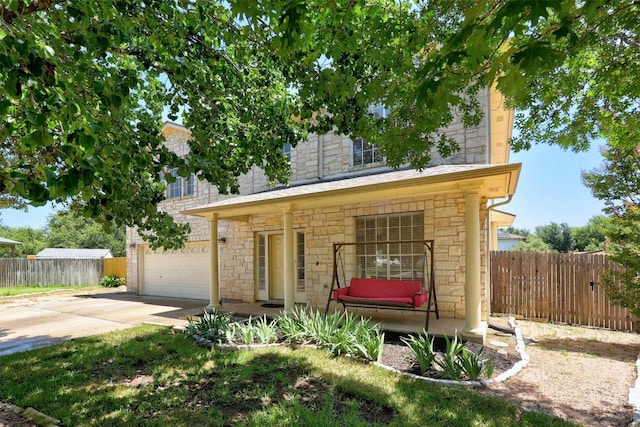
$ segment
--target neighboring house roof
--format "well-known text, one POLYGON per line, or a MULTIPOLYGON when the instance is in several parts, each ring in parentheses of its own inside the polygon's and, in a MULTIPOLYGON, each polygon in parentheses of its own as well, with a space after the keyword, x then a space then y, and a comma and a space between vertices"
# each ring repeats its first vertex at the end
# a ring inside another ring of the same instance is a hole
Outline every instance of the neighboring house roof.
POLYGON ((0 247, 12 247, 17 245, 21 245, 23 243, 12 240, 6 238, 0 237, 0 247))
POLYGON ((427 168, 421 171, 410 169, 296 186, 259 193, 222 199, 210 204, 183 211, 183 214, 212 218, 214 214, 221 219, 242 219, 247 215, 281 212, 288 210, 303 209, 369 201, 376 199, 418 197, 427 194, 473 191, 488 199, 501 198, 514 194, 519 176, 521 163, 500 165, 444 165, 427 168))
POLYGON ((518 234, 513 234, 502 231, 498 231, 498 239, 501 240, 525 240, 526 238, 525 236, 517 235, 518 234))
POLYGON ((498 250, 503 251, 508 251, 510 250, 525 240, 527 237, 502 231, 498 231, 498 250))
POLYGON ((59 248, 46 248, 36 254, 36 258, 41 259, 45 258, 52 259, 81 259, 112 258, 113 256, 109 249, 81 249, 59 248))

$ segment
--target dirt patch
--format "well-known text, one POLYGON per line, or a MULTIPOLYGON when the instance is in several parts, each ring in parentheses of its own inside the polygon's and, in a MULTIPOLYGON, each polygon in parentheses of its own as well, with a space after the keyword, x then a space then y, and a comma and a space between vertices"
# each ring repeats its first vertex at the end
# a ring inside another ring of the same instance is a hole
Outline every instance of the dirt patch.
POLYGON ((15 411, 13 406, 1 403, 0 404, 0 427, 37 427, 37 425, 34 421, 27 417, 15 411))
MULTIPOLYGON (((517 321, 522 332, 530 358, 530 364, 515 376, 507 381, 479 391, 484 394, 496 396, 515 403, 526 409, 546 412, 588 426, 626 426, 632 421, 633 409, 628 403, 629 389, 633 387, 637 376, 635 366, 640 349, 640 335, 633 333, 617 332, 599 329, 523 321, 517 321)), ((506 324, 506 319, 494 319, 493 321, 506 324)))
MULTIPOLYGON (((482 359, 489 359, 493 362, 494 368, 493 378, 511 369, 520 359, 520 355, 515 351, 516 341, 515 336, 507 336, 501 336, 499 342, 495 338, 489 339, 485 345, 469 342, 466 343, 467 348, 476 354, 480 354, 482 359)), ((401 372, 424 376, 437 379, 448 379, 441 371, 431 370, 422 375, 418 364, 413 362, 412 354, 410 350, 401 340, 402 335, 386 334, 386 340, 380 364, 391 367, 401 372)), ((441 352, 445 350, 445 343, 443 339, 437 339, 434 343, 435 350, 441 352)))

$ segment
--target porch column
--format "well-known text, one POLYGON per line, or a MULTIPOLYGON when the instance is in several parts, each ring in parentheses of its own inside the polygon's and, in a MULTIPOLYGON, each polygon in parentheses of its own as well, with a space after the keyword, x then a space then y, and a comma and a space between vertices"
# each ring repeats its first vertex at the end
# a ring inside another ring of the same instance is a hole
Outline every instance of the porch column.
POLYGON ((491 238, 490 245, 490 251, 497 251, 498 249, 498 223, 491 220, 490 225, 490 234, 491 238))
POLYGON ((284 242, 284 311, 288 313, 292 312, 295 302, 294 271, 295 267, 294 260, 293 212, 289 210, 284 212, 284 234, 283 238, 284 242))
POLYGON ((481 282, 480 259, 480 245, 479 190, 470 190, 465 193, 465 262, 466 266, 465 283, 465 323, 464 334, 472 336, 483 336, 483 331, 481 325, 481 282))
POLYGON ((221 307, 220 301, 219 278, 219 265, 218 242, 218 218, 216 213, 210 221, 210 281, 209 291, 210 297, 210 302, 206 309, 209 312, 213 312, 221 307))

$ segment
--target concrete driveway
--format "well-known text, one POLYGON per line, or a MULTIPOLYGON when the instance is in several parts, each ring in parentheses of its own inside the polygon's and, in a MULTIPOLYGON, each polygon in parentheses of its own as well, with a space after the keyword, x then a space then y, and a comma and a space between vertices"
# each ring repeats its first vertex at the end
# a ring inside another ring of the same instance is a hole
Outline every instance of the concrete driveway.
POLYGON ((43 295, 0 300, 0 356, 55 344, 66 340, 130 328, 145 323, 160 324, 170 326, 187 324, 186 315, 200 314, 208 302, 201 300, 180 299, 132 295, 125 292, 106 289, 104 292, 89 294, 60 294, 54 293, 43 295))

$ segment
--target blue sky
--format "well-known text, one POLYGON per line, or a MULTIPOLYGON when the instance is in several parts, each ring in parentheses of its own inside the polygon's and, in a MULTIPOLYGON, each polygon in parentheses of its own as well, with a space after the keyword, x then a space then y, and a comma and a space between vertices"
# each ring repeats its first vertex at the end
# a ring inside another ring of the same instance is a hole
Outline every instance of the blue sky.
POLYGON ((581 175, 583 171, 589 171, 601 165, 604 160, 599 150, 603 143, 592 143, 589 152, 576 153, 545 144, 535 145, 528 152, 512 153, 510 159, 512 163, 522 162, 522 168, 517 190, 512 202, 497 209, 515 214, 514 227, 534 231, 535 227, 552 223, 566 223, 571 227, 585 226, 592 216, 602 215, 603 202, 593 197, 589 189, 582 184, 581 175))
MULTIPOLYGON (((523 163, 517 190, 512 202, 497 209, 517 215, 513 227, 528 229, 533 232, 535 227, 555 222, 559 224, 566 222, 570 227, 585 226, 591 217, 602 214, 603 203, 592 196, 589 190, 581 182, 581 172, 592 169, 602 164, 602 157, 599 152, 600 144, 594 143, 588 152, 576 153, 565 151, 560 148, 543 144, 533 146, 529 151, 520 153, 511 153, 511 163, 523 163)), ((43 228, 46 224, 47 216, 56 210, 49 205, 41 208, 30 208, 28 213, 12 210, 0 210, 0 221, 5 225, 12 227, 29 226, 33 228, 43 228)))

